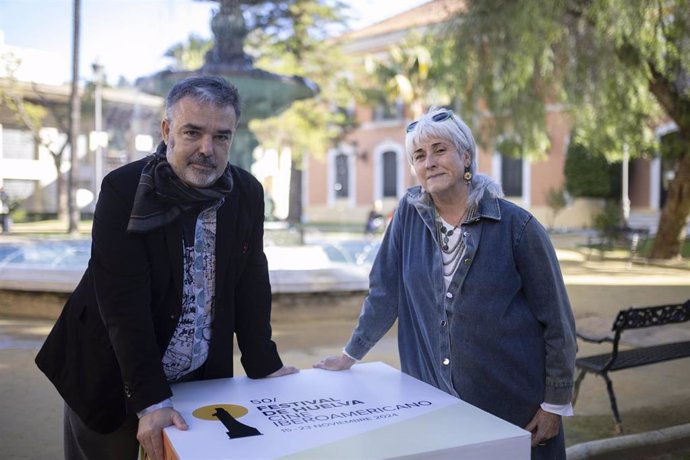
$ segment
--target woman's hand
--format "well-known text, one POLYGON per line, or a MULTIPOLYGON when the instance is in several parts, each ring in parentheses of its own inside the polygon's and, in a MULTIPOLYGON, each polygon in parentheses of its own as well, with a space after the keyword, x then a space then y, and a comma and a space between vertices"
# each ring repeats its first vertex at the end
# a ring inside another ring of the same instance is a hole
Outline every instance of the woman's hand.
POLYGON ((320 361, 314 364, 313 367, 316 368, 335 371, 345 370, 349 369, 357 361, 350 357, 345 354, 338 356, 332 356, 324 358, 320 361))

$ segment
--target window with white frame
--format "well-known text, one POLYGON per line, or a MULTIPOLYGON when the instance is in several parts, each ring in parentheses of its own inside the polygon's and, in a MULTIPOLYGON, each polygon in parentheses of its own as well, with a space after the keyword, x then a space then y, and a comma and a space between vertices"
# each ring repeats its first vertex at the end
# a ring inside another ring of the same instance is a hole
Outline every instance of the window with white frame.
POLYGON ((387 151, 382 154, 382 198, 394 198, 398 196, 398 156, 396 152, 392 151, 387 151))
POLYGON ((501 180, 503 191, 506 196, 523 196, 523 160, 520 158, 514 158, 502 155, 501 160, 501 180))
POLYGON ((335 181, 334 186, 336 198, 349 198, 349 161, 348 157, 345 153, 339 152, 335 158, 335 181))
POLYGON ((35 145, 33 136, 30 131, 25 130, 9 129, 5 128, 3 131, 2 142, 2 148, 3 158, 8 159, 12 159, 31 160, 35 159, 35 145))
POLYGON ((373 148, 374 170, 374 200, 385 199, 389 198, 394 199, 400 197, 404 188, 404 180, 405 164, 407 164, 403 146, 390 140, 386 140, 373 148))

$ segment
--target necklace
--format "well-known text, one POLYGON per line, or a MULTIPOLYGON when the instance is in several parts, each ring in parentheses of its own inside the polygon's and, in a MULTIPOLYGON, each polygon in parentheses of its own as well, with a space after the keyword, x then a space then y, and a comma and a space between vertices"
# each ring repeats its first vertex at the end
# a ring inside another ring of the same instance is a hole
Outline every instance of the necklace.
POLYGON ((436 223, 437 229, 437 239, 442 254, 443 266, 443 273, 444 277, 450 276, 454 273, 458 266, 463 252, 465 248, 465 243, 463 234, 456 234, 458 227, 463 221, 468 212, 465 212, 454 227, 450 229, 446 227, 437 211, 435 210, 436 223))

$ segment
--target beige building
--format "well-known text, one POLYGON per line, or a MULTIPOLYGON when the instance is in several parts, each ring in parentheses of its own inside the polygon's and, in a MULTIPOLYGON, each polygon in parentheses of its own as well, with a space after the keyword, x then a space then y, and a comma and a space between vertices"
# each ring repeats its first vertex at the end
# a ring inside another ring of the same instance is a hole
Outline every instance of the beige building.
MULTIPOLYGON (((381 202, 384 214, 389 214, 408 188, 417 183, 404 153, 404 129, 413 118, 410 108, 400 104, 393 106, 359 104, 352 107, 358 126, 339 145, 320 157, 308 157, 304 159, 302 185, 303 215, 306 222, 364 223, 375 202, 381 202)), ((158 140, 162 99, 132 89, 104 88, 102 95, 102 130, 106 132, 107 145, 102 148, 99 167, 94 143, 95 117, 93 92, 83 92, 78 172, 79 188, 97 193, 99 179, 110 169, 148 154, 158 140)), ((564 183, 563 173, 570 132, 567 114, 561 106, 547 107, 551 150, 544 160, 536 161, 514 159, 504 156, 494 147, 480 149, 478 161, 479 171, 500 181, 508 198, 530 210, 545 225, 571 228, 590 227, 592 218, 602 206, 602 201, 574 200, 554 219, 546 201, 549 191, 560 189, 564 183)), ((14 200, 21 202, 24 210, 39 215, 50 215, 56 212, 56 170, 46 143, 37 144, 30 133, 6 107, 0 107, 0 183, 14 200)), ((341 37, 345 53, 362 65, 367 57, 387 55, 392 45, 400 44, 411 31, 422 33, 430 26, 441 23, 464 7, 461 0, 433 0, 413 9, 341 37)), ((672 166, 657 158, 650 161, 635 160, 629 170, 630 225, 645 226, 655 232, 660 208, 664 205, 666 187, 673 173, 672 166)), ((25 99, 36 103, 51 103, 65 113, 69 99, 69 84, 53 80, 45 68, 59 63, 55 58, 39 50, 21 49, 5 44, 0 33, 0 56, 10 53, 22 58, 22 64, 15 76, 25 99)), ((275 217, 285 218, 289 212, 290 151, 278 152, 259 148, 255 150, 252 171, 263 183, 270 196, 275 217)), ((43 124, 41 136, 57 147, 65 140, 67 125, 49 116, 43 124)), ((673 124, 659 126, 656 133, 661 137, 676 130, 673 124)), ((0 87, 6 88, 10 81, 0 67, 0 87)), ((63 161, 63 173, 70 168, 69 162, 63 161)), ((84 208, 87 213, 93 209, 93 201, 84 208)), ((83 76, 88 81, 94 76, 83 76)))
MULTIPOLYGON (((354 111, 358 127, 323 158, 310 158, 305 161, 304 199, 305 221, 310 222, 364 222, 374 202, 381 200, 385 214, 391 212, 408 187, 417 184, 404 152, 405 126, 412 121, 410 108, 400 104, 396 107, 367 106, 356 105, 354 111)), ((603 200, 571 200, 566 208, 554 218, 547 202, 549 191, 562 189, 564 182, 564 166, 570 135, 568 116, 561 105, 547 106, 549 134, 552 146, 545 159, 538 161, 515 159, 503 155, 495 148, 479 148, 478 171, 491 176, 501 183, 508 199, 530 210, 543 224, 563 228, 578 228, 591 226, 592 217, 603 207, 603 200)), ((441 23, 464 7, 459 0, 434 0, 383 21, 345 35, 342 39, 344 52, 363 65, 366 57, 383 55, 394 45, 399 44, 410 31, 422 33, 430 26, 441 23)), ((650 162, 638 160, 631 163, 630 176, 631 225, 643 225, 655 230, 660 209, 664 199, 664 179, 669 173, 660 160, 656 159, 650 162)), ((673 125, 658 129, 660 137, 673 129, 673 125)))

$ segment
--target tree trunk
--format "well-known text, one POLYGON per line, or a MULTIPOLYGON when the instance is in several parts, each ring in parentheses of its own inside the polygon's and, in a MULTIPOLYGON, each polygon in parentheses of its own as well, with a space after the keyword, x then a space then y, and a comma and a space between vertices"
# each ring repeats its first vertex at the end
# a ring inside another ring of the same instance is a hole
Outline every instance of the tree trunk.
POLYGON ((68 222, 68 194, 66 177, 62 172, 58 172, 58 175, 56 179, 57 191, 57 218, 62 222, 68 222))
POLYGON ((652 62, 647 62, 651 77, 648 88, 669 116, 677 125, 679 134, 685 147, 683 156, 676 162, 675 176, 669 187, 667 199, 660 218, 657 233, 651 253, 649 258, 669 259, 680 256, 680 252, 683 230, 687 224, 687 220, 690 210, 690 100, 687 96, 687 89, 681 80, 670 80, 659 71, 652 62))
POLYGON ((294 157, 291 166, 289 197, 289 208, 287 220, 291 225, 295 226, 299 233, 300 244, 304 244, 304 233, 302 223, 302 215, 303 211, 302 206, 302 171, 298 169, 294 157))
POLYGON ((51 152, 56 172, 56 191, 55 198, 57 219, 63 222, 67 222, 68 216, 68 202, 66 182, 66 177, 61 171, 62 157, 63 159, 62 153, 58 154, 51 152))
POLYGON ((666 202, 661 214, 658 228, 651 253, 649 257, 659 259, 669 259, 680 256, 681 244, 683 240, 688 217, 690 213, 690 153, 687 153, 676 163, 675 176, 669 185, 666 202))

